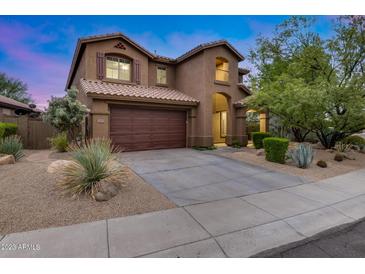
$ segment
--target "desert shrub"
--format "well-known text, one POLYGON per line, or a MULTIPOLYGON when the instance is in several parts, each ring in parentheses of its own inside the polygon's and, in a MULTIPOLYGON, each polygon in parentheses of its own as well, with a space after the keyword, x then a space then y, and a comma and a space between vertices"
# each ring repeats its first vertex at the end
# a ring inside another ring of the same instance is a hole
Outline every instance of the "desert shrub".
POLYGON ((9 135, 11 136, 7 136, 0 140, 0 154, 4 154, 13 155, 16 161, 17 160, 18 160, 24 156, 23 150, 23 146, 21 141, 20 136, 14 135, 9 135))
POLYGON ((352 145, 353 144, 347 143, 340 141, 335 144, 335 147, 336 151, 340 153, 347 152, 351 149, 352 145))
POLYGON ((55 136, 51 138, 49 138, 49 140, 53 149, 57 150, 59 152, 66 152, 67 150, 68 144, 67 133, 65 132, 61 132, 63 133, 59 133, 55 136))
POLYGON ((0 126, 0 139, 3 138, 5 131, 5 129, 4 128, 0 126))
MULTIPOLYGON (((0 122, 0 128, 2 128, 4 132, 3 132, 2 136, 4 137, 12 135, 15 135, 17 132, 17 124, 13 123, 4 123, 0 122)), ((0 138, 1 136, 1 131, 0 133, 0 138)))
POLYGON ((334 160, 340 162, 344 160, 344 155, 340 153, 336 153, 334 157, 334 160))
POLYGON ((285 159, 286 153, 288 149, 289 144, 289 140, 285 138, 269 137, 268 137, 263 140, 264 150, 265 148, 265 154, 266 160, 273 162, 280 163, 285 163, 285 159))
POLYGON ((311 145, 302 143, 300 143, 295 149, 291 150, 289 154, 291 158, 298 168, 308 168, 312 162, 314 157, 314 153, 311 145))
POLYGON ((346 137, 346 138, 342 140, 342 142, 356 146, 358 146, 365 145, 365 138, 362 137, 357 135, 351 135, 353 136, 346 137))
POLYGON ((72 160, 70 164, 64 166, 64 167, 61 171, 61 178, 57 184, 64 190, 65 194, 78 195, 83 193, 90 194, 93 198, 98 189, 98 182, 104 179, 106 179, 112 182, 118 182, 122 179, 123 171, 113 152, 118 152, 118 150, 112 145, 110 139, 93 139, 86 142, 81 148, 75 145, 68 147, 72 153, 73 162, 72 160))
POLYGON ((252 139, 254 146, 256 149, 260 149, 263 148, 263 140, 266 138, 271 136, 270 133, 262 132, 253 132, 252 135, 252 139))
POLYGON ((326 161, 322 160, 320 160, 317 162, 317 166, 321 167, 322 168, 327 168, 327 164, 326 161))
POLYGON ((240 140, 234 139, 233 140, 231 146, 234 148, 241 148, 242 146, 242 144, 238 141, 240 140))

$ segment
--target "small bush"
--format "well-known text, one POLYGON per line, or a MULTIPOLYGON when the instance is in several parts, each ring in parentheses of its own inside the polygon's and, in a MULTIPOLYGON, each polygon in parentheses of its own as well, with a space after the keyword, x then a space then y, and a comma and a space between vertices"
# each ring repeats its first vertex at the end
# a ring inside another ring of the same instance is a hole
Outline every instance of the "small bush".
POLYGON ((350 151, 350 150, 352 146, 352 144, 348 143, 347 143, 340 141, 335 144, 335 148, 337 152, 341 153, 350 151))
POLYGON ((266 160, 273 162, 280 163, 285 163, 286 152, 287 152, 289 144, 289 140, 285 138, 269 137, 268 137, 263 140, 264 150, 265 148, 265 154, 266 160))
POLYGON ((340 162, 344 160, 344 155, 340 153, 336 153, 334 157, 334 160, 340 162))
POLYGON ((321 167, 322 168, 327 168, 327 164, 324 160, 320 160, 317 162, 317 166, 321 167))
POLYGON ((312 162, 313 161, 314 155, 313 150, 311 145, 300 143, 296 148, 290 151, 290 157, 296 165, 297 167, 302 168, 308 168, 312 162))
POLYGON ((342 140, 344 141, 341 142, 348 144, 355 145, 353 146, 358 146, 365 145, 365 138, 362 137, 357 135, 353 135, 351 136, 350 136, 342 140))
POLYGON ((241 148, 242 146, 240 142, 236 139, 235 138, 232 142, 231 146, 234 148, 241 148))
POLYGON ((86 142, 84 146, 80 148, 76 146, 70 146, 69 148, 73 155, 73 160, 70 164, 65 166, 61 172, 62 176, 58 183, 59 186, 63 189, 66 194, 77 195, 84 193, 89 194, 93 197, 98 190, 98 182, 104 179, 106 179, 110 181, 119 183, 124 173, 119 163, 113 153, 118 151, 111 143, 110 139, 93 139, 93 140, 86 142))
POLYGON ((271 136, 270 133, 262 132, 253 132, 252 135, 252 139, 254 146, 256 149, 260 149, 263 148, 263 140, 266 138, 271 136))
POLYGON ((0 139, 4 137, 5 129, 6 128, 0 127, 0 139))
POLYGON ((24 156, 23 150, 23 146, 20 137, 16 135, 9 135, 11 136, 4 137, 4 138, 0 140, 0 154, 4 154, 13 155, 16 161, 17 160, 18 160, 24 156))
MULTIPOLYGON (((10 136, 11 135, 15 135, 17 132, 17 124, 13 123, 4 123, 0 122, 0 129, 1 127, 4 131, 2 135, 4 137, 10 136)), ((1 136, 1 131, 0 133, 0 138, 1 136)))
POLYGON ((62 132, 51 138, 49 138, 49 140, 53 149, 57 150, 59 152, 66 152, 67 150, 68 145, 68 141, 66 132, 62 132))

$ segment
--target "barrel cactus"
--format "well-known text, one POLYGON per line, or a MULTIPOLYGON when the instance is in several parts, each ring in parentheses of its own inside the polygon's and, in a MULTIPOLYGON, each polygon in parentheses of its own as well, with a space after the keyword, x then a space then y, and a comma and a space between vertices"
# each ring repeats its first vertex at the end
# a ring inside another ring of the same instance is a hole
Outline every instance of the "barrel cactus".
POLYGON ((296 148, 290 151, 290 157, 296 165, 297 167, 302 168, 308 168, 312 162, 314 157, 314 153, 312 148, 311 145, 307 144, 299 144, 296 148))

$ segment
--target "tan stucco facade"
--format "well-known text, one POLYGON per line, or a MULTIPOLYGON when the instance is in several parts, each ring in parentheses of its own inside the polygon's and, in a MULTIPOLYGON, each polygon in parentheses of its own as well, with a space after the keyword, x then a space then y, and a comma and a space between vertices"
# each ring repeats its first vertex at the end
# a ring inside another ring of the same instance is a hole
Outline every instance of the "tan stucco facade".
MULTIPOLYGON (((131 43, 121 38, 115 38, 86 43, 81 47, 76 57, 74 66, 71 70, 68 88, 72 85, 78 87, 80 79, 97 80, 97 71, 96 54, 101 52, 107 55, 117 55, 125 56, 133 60, 138 60, 140 64, 140 84, 146 86, 156 86, 157 67, 161 66, 167 68, 167 84, 161 87, 173 88, 200 101, 197 106, 190 106, 157 102, 145 102, 141 100, 126 100, 122 98, 103 96, 92 96, 79 92, 78 99, 84 103, 91 110, 88 119, 88 130, 90 137, 109 137, 110 129, 110 105, 114 104, 129 105, 140 105, 151 108, 183 109, 187 111, 187 146, 210 146, 214 144, 213 131, 214 111, 218 111, 214 99, 214 94, 222 94, 226 100, 227 121, 226 136, 223 141, 229 145, 235 140, 243 145, 247 145, 247 139, 245 117, 245 110, 242 106, 238 107, 235 103, 248 96, 238 85, 239 79, 238 66, 241 58, 227 46, 219 45, 201 50, 181 61, 162 60, 153 58, 131 43), (229 67, 229 74, 228 81, 224 82, 216 81, 216 57, 221 57, 228 61, 229 67), (122 42, 125 48, 121 49, 114 47, 118 42, 122 42)), ((127 83, 116 80, 103 79, 103 81, 123 84, 127 83)))

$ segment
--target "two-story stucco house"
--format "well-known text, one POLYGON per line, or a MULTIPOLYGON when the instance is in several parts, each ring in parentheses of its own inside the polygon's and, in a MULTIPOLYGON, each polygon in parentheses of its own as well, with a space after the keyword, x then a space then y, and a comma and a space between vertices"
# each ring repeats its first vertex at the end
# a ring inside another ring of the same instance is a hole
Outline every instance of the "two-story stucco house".
POLYGON ((105 35, 87 37, 78 40, 67 82, 66 88, 77 87, 79 91, 79 98, 91 111, 85 122, 85 132, 90 137, 110 137, 115 144, 127 151, 198 146, 210 146, 216 143, 230 144, 236 140, 242 144, 247 144, 244 105, 240 102, 251 93, 243 83, 242 78, 248 71, 237 66, 244 58, 229 42, 222 40, 199 45, 176 59, 159 56, 150 52, 121 33, 114 33, 105 35))

